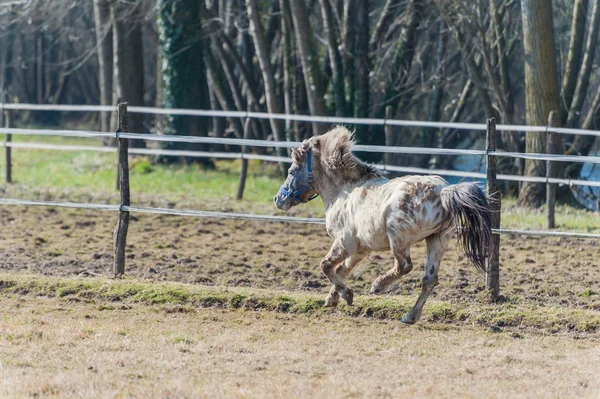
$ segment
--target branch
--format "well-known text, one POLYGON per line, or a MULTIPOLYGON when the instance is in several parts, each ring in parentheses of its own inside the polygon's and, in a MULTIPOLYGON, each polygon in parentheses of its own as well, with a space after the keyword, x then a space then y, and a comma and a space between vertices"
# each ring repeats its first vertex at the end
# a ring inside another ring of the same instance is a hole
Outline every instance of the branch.
POLYGON ((586 97, 594 58, 600 25, 600 0, 594 0, 594 3, 587 42, 583 59, 583 65, 579 73, 577 84, 572 104, 567 117, 567 127, 575 127, 579 120, 581 109, 586 97))
POLYGON ((578 71, 580 70, 582 59, 582 54, 586 20, 586 12, 588 8, 588 0, 575 0, 568 53, 566 66, 562 82, 561 93, 561 107, 560 114, 561 124, 564 125, 568 116, 568 112, 572 104, 575 90, 578 71))

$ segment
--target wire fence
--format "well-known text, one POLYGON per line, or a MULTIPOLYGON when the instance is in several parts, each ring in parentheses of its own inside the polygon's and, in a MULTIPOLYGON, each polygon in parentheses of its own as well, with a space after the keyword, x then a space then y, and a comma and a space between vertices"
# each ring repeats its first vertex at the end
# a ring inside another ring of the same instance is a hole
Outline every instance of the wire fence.
MULTIPOLYGON (((187 157, 194 158, 237 159, 259 160, 263 161, 292 163, 292 158, 258 154, 227 152, 218 152, 175 150, 132 148, 128 150, 130 155, 187 157)), ((93 152, 116 153, 118 149, 114 147, 96 146, 72 145, 20 142, 0 142, 0 147, 6 147, 26 149, 38 149, 64 151, 88 151, 93 152)), ((414 167, 374 164, 380 170, 393 172, 419 174, 430 174, 455 177, 481 179, 486 179, 486 173, 440 169, 430 169, 414 167)), ((497 180, 536 183, 547 183, 572 186, 600 187, 600 181, 595 181, 576 179, 548 178, 544 177, 497 174, 497 180)), ((109 137, 117 137, 112 132, 109 137)))
MULTIPOLYGON (((295 217, 271 215, 260 215, 249 213, 225 212, 181 209, 119 205, 84 203, 45 201, 36 201, 16 199, 8 199, 0 198, 0 205, 42 206, 48 207, 105 210, 106 211, 121 211, 163 215, 186 216, 205 218, 213 218, 234 219, 260 221, 325 225, 327 221, 323 218, 295 217)), ((532 230, 508 229, 492 229, 493 234, 508 235, 516 235, 537 236, 583 238, 596 239, 600 238, 600 234, 571 232, 532 230)))
MULTIPOLYGON (((386 137, 391 133, 390 126, 401 126, 482 130, 486 131, 486 150, 356 145, 354 151, 400 154, 453 156, 486 156, 486 174, 474 172, 444 171, 383 165, 376 165, 386 170, 413 173, 434 173, 465 177, 486 178, 495 237, 490 244, 490 255, 486 277, 486 288, 495 299, 499 294, 499 234, 585 238, 600 238, 600 234, 567 232, 500 229, 500 200, 497 189, 496 157, 528 159, 551 162, 574 162, 600 164, 600 157, 534 153, 501 152, 495 150, 496 130, 549 132, 561 134, 579 134, 600 136, 600 132, 540 126, 496 125, 492 118, 485 124, 408 121, 388 119, 322 117, 303 115, 291 115, 254 112, 239 112, 131 107, 120 103, 117 108, 119 127, 115 133, 90 131, 0 128, 0 134, 6 134, 7 181, 10 181, 10 149, 15 148, 36 148, 52 150, 118 152, 118 183, 121 199, 121 205, 8 199, 0 199, 0 205, 44 206, 119 211, 119 216, 114 235, 114 275, 119 276, 125 272, 125 251, 130 212, 169 215, 254 220, 259 221, 326 224, 323 218, 304 218, 281 216, 132 206, 130 202, 129 167, 128 155, 151 155, 254 159, 259 159, 280 162, 289 162, 290 158, 245 153, 245 147, 293 148, 301 144, 296 142, 184 136, 178 135, 160 135, 127 132, 127 112, 235 118, 255 118, 339 124, 364 124, 384 126, 386 137), (129 148, 129 140, 144 140, 158 142, 166 142, 216 144, 241 146, 241 153, 202 152, 178 150, 129 148), (117 149, 97 146, 59 145, 40 143, 11 143, 11 135, 31 135, 117 139, 117 149)), ((0 110, 107 112, 115 111, 114 107, 94 106, 74 106, 15 104, 0 104, 0 110)), ((501 176, 508 180, 524 181, 553 184, 600 186, 600 182, 524 176, 501 176)), ((242 193, 246 174, 243 161, 239 187, 242 193)), ((549 196, 548 203, 548 220, 555 219, 549 196)))
MULTIPOLYGON (((276 114, 260 112, 240 111, 201 110, 191 109, 169 109, 152 107, 128 106, 128 112, 135 113, 158 115, 170 115, 212 117, 270 119, 290 121, 338 124, 346 124, 413 127, 427 127, 445 129, 455 129, 479 131, 486 131, 486 125, 482 123, 470 123, 436 122, 404 120, 380 118, 361 118, 320 116, 289 114, 276 114)), ((117 108, 113 106, 91 105, 66 105, 5 103, 0 106, 7 110, 36 111, 105 112, 116 112, 117 108)), ((496 130, 518 132, 551 132, 559 134, 577 135, 600 136, 600 131, 588 129, 579 129, 544 126, 512 125, 498 124, 496 130)))
MULTIPOLYGON (((485 130, 486 124, 411 121, 391 119, 320 117, 305 115, 292 115, 255 112, 178 109, 167 109, 129 106, 126 110, 133 113, 181 115, 212 117, 280 119, 295 121, 345 124, 357 124, 485 130)), ((169 142, 215 144, 289 149, 299 146, 298 142, 188 136, 78 130, 0 128, 0 134, 94 138, 107 138, 169 142)), ((358 152, 368 152, 421 155, 460 156, 492 156, 564 162, 575 162, 600 164, 600 156, 570 156, 557 154, 523 153, 461 149, 355 145, 354 150, 358 152)), ((94 209, 157 213, 186 216, 236 218, 269 221, 312 223, 324 224, 324 219, 298 218, 276 216, 152 208, 95 204, 62 203, 1 199, 0 204, 11 205, 42 205, 94 209)), ((128 150, 128 154, 136 155, 194 157, 206 157, 226 159, 253 159, 275 162, 291 162, 291 158, 260 154, 154 149, 133 148, 128 150)), ((0 109, 8 110, 94 112, 114 112, 116 108, 111 106, 51 105, 22 104, 0 104, 0 109)), ((440 170, 379 164, 375 166, 386 171, 486 179, 485 173, 450 170, 440 170)), ((600 182, 577 179, 564 179, 548 177, 508 175, 500 174, 496 176, 499 180, 579 186, 600 187, 600 182)), ((12 148, 82 151, 117 152, 115 147, 6 142, 0 145, 12 148)), ((556 128, 543 126, 496 125, 498 130, 548 132, 563 134, 580 134, 600 136, 600 132, 588 130, 556 128)), ((600 238, 598 234, 497 229, 494 233, 546 236, 600 238)))

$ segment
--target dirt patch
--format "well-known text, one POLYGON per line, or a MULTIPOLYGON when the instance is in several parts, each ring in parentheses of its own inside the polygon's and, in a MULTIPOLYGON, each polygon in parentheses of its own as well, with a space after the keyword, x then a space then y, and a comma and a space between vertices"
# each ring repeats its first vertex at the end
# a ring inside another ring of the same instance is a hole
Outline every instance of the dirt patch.
MULTIPOLYGON (((317 265, 328 250, 331 242, 323 226, 137 214, 132 214, 128 239, 126 271, 128 275, 150 280, 187 282, 207 285, 232 286, 325 292, 330 288, 317 265)), ((0 271, 37 273, 50 276, 79 276, 110 275, 113 261, 112 235, 116 222, 116 214, 111 212, 50 208, 0 207, 0 271)), ((519 237, 503 236, 501 254, 501 288, 506 301, 512 303, 559 306, 600 311, 600 268, 596 267, 600 254, 600 244, 593 240, 519 237)), ((480 301, 483 288, 483 278, 458 250, 454 240, 444 257, 440 273, 440 282, 432 297, 449 302, 480 301)), ((356 293, 366 294, 375 277, 393 266, 390 253, 376 253, 361 262, 363 273, 350 279, 349 283, 356 293)), ((390 295, 414 295, 420 291, 422 268, 425 258, 425 245, 420 243, 410 252, 416 268, 390 291, 390 295)))

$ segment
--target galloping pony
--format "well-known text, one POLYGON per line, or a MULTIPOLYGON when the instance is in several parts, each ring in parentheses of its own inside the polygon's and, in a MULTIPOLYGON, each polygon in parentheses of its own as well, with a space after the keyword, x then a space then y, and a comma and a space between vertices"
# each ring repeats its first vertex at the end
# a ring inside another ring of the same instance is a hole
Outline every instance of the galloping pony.
POLYGON ((411 325, 420 319, 423 307, 438 281, 438 269, 452 233, 456 228, 459 243, 470 261, 481 271, 485 271, 491 237, 490 210, 486 196, 476 183, 448 184, 443 178, 436 176, 407 176, 389 180, 375 167, 360 160, 351 153, 354 143, 351 132, 343 127, 337 127, 325 134, 305 140, 292 154, 293 163, 286 179, 274 199, 276 206, 283 211, 320 196, 325 204, 327 232, 333 240, 331 248, 320 264, 321 269, 332 285, 324 306, 336 307, 341 296, 349 306, 353 301, 353 293, 344 280, 358 262, 372 251, 391 250, 395 259, 394 265, 390 270, 376 278, 369 293, 380 293, 413 269, 409 248, 416 243, 426 239, 427 253, 421 292, 414 306, 401 320, 411 325))

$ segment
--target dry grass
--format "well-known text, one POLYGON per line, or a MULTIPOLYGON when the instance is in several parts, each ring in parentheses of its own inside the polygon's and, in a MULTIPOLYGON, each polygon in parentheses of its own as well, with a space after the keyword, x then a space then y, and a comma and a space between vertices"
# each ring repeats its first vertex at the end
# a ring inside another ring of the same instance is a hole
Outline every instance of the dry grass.
POLYGON ((565 336, 554 336, 494 334, 477 329, 425 324, 409 328, 396 321, 379 321, 324 314, 296 315, 238 310, 198 309, 158 305, 124 305, 111 308, 99 303, 72 302, 67 299, 3 295, 0 299, 2 312, 0 328, 0 396, 9 398, 32 397, 212 397, 514 397, 599 397, 600 387, 596 366, 600 361, 597 338, 578 340, 565 336))
MULTIPOLYGON (((48 208, 0 207, 0 397, 482 397, 600 397, 600 383, 595 372, 600 358, 598 334, 600 330, 600 269, 595 267, 600 248, 597 241, 504 237, 501 261, 504 303, 492 305, 483 302, 482 278, 453 246, 444 257, 439 286, 426 306, 421 324, 409 328, 397 321, 412 304, 421 287, 418 267, 386 296, 363 297, 374 277, 392 265, 390 254, 377 254, 364 261, 367 271, 349 282, 357 294, 355 306, 330 311, 320 309, 328 285, 316 266, 330 243, 322 226, 312 226, 139 215, 133 217, 128 244, 127 279, 120 281, 72 277, 94 273, 109 275, 112 262, 112 234, 115 214, 48 208)), ((412 252, 416 264, 425 258, 422 244, 412 252)))

